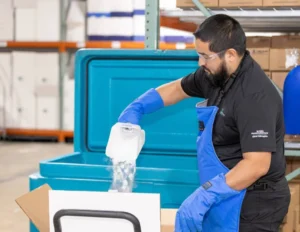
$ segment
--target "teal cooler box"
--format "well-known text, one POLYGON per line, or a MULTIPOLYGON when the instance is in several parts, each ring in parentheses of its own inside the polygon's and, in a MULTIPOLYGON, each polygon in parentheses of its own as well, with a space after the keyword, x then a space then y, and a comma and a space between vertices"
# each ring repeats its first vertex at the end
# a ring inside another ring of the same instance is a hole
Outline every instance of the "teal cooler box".
MULTIPOLYGON (((116 122, 123 109, 137 97, 149 89, 182 77, 196 70, 198 66, 198 56, 194 51, 126 50, 93 50, 85 49, 77 51, 75 67, 75 118, 74 141, 74 153, 61 156, 40 162, 40 171, 30 176, 30 191, 46 183, 50 185, 52 189, 57 190, 108 191, 112 181, 112 165, 109 158, 104 154, 111 128, 116 122)), ((161 208, 178 208, 184 199, 190 195, 199 185, 196 151, 196 139, 198 131, 198 123, 196 115, 196 103, 204 99, 191 98, 182 101, 175 105, 167 107, 155 113, 144 116, 141 122, 141 127, 146 131, 146 139, 145 144, 137 160, 137 168, 133 192, 161 193, 161 208)), ((31 223, 31 232, 38 231, 31 223)))

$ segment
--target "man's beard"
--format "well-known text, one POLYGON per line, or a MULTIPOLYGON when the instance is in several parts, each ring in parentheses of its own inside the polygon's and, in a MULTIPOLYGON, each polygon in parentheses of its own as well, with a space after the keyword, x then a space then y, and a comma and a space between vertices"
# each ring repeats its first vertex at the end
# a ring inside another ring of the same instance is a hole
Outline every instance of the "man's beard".
POLYGON ((206 73, 208 79, 212 85, 212 86, 217 87, 222 87, 229 76, 224 62, 221 65, 219 70, 214 74, 212 74, 209 72, 206 73))

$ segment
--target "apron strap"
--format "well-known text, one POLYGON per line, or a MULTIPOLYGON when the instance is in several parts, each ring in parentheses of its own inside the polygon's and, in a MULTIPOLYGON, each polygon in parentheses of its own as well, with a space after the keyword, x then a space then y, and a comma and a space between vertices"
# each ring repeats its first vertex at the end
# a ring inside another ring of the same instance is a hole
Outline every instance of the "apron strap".
MULTIPOLYGON (((240 71, 243 63, 245 59, 248 55, 250 53, 246 52, 245 53, 236 71, 232 74, 231 75, 226 81, 223 86, 220 90, 217 97, 212 105, 214 105, 220 108, 219 106, 224 97, 230 89, 235 81, 237 76, 237 73, 238 75, 240 71)), ((198 121, 198 128, 201 133, 204 130, 205 126, 203 121, 198 121)))

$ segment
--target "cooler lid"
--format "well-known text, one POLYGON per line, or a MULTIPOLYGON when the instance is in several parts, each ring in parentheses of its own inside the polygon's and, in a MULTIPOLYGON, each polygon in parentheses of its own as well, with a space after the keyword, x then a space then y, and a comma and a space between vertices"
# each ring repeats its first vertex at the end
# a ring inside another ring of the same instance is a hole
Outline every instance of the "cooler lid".
MULTIPOLYGON (((139 96, 149 89, 182 77, 196 70, 198 66, 198 57, 195 51, 189 50, 170 51, 152 50, 117 50, 95 49, 82 49, 77 52, 75 66, 75 116, 74 145, 75 151, 89 152, 94 153, 104 153, 107 144, 111 127, 116 123, 119 116, 126 106, 139 96)), ((189 98, 175 105, 167 107, 155 113, 144 116, 141 122, 141 127, 146 131, 146 140, 141 154, 196 155, 196 139, 198 126, 195 105, 203 99, 189 98)))

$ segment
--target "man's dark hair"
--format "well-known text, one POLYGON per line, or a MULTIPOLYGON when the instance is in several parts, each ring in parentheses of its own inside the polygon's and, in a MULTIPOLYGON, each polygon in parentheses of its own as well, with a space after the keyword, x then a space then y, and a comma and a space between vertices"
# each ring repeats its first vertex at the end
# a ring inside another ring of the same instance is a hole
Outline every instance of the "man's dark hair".
POLYGON ((246 37, 244 32, 241 26, 238 21, 231 17, 227 15, 223 14, 218 14, 209 17, 202 23, 194 33, 195 38, 199 39, 204 42, 209 42, 209 49, 214 52, 217 53, 231 48, 235 49, 240 56, 243 55, 246 49, 246 37))

